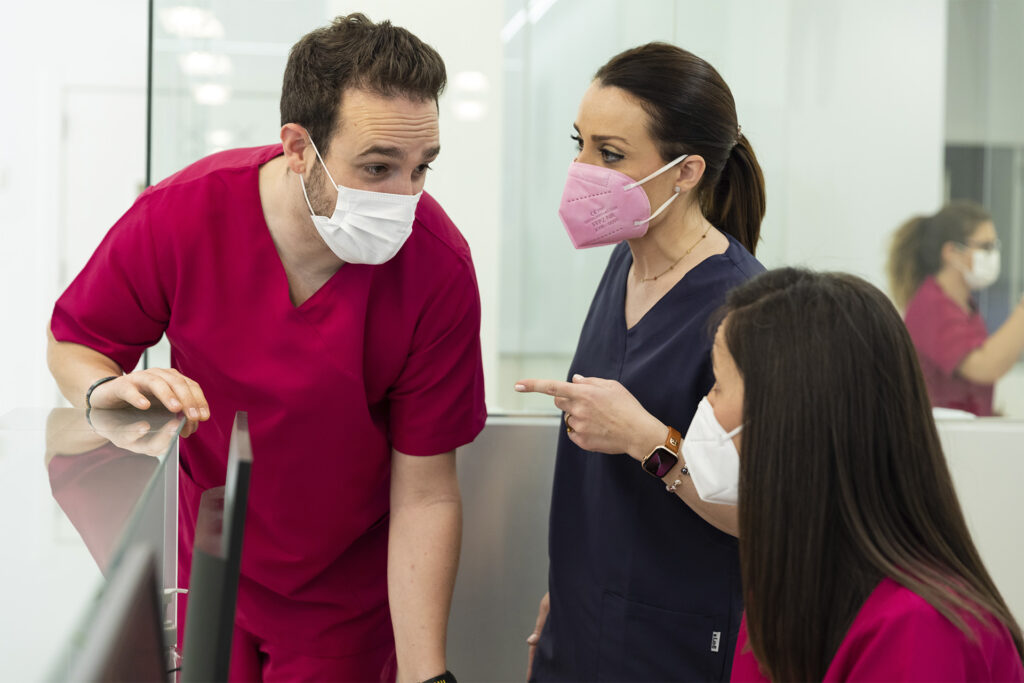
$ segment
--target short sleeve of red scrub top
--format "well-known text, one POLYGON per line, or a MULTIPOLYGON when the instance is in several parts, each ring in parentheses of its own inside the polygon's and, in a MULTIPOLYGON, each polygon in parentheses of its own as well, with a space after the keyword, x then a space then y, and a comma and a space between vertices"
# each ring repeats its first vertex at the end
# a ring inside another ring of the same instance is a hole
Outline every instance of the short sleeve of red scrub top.
POLYGON ((957 368, 972 351, 982 346, 987 338, 987 330, 983 319, 977 310, 965 311, 943 292, 933 277, 927 277, 908 305, 905 317, 906 326, 915 346, 932 405, 963 410, 982 416, 992 415, 993 385, 973 383, 958 373, 957 368))
POLYGON ((51 321, 51 328, 58 341, 69 341, 85 345, 117 362, 125 373, 131 372, 146 349, 159 341, 170 320, 170 295, 175 284, 165 278, 165 265, 149 231, 152 187, 143 193, 129 211, 124 214, 105 236, 85 267, 56 304, 51 321))
POLYGON ((967 355, 985 342, 987 334, 983 320, 975 310, 970 313, 964 311, 940 289, 934 278, 928 277, 908 305, 906 313, 906 324, 919 354, 925 357, 946 375, 951 376, 967 355))
POLYGON ((465 443, 465 438, 455 426, 474 425, 481 427, 486 416, 483 407, 483 376, 478 360, 480 356, 479 334, 481 310, 475 276, 470 262, 466 260, 454 267, 437 294, 426 305, 416 326, 415 345, 411 350, 397 380, 388 393, 392 445, 400 452, 410 455, 431 455, 449 451, 465 443), (457 393, 467 391, 466 396, 460 398, 457 393))

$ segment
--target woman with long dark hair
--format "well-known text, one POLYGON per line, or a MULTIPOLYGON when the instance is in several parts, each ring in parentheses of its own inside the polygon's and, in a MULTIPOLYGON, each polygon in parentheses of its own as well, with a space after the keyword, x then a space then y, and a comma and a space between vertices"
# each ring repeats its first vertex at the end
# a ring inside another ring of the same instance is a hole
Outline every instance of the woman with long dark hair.
POLYGON ((999 240, 990 214, 974 202, 959 200, 948 204, 935 214, 911 218, 899 228, 892 241, 888 263, 890 286, 898 306, 905 309, 905 321, 918 353, 933 406, 962 410, 982 416, 993 415, 993 384, 1010 370, 1024 350, 1024 298, 1011 312, 1007 320, 990 336, 972 294, 991 286, 998 278, 1000 267, 999 240))
POLYGON ((680 432, 690 424, 697 403, 711 385, 709 316, 723 303, 728 290, 764 269, 753 257, 765 208, 764 179, 749 141, 740 128, 732 94, 720 75, 708 62, 676 46, 656 42, 623 52, 600 68, 582 100, 571 134, 577 153, 568 175, 558 215, 576 248, 615 245, 583 327, 567 381, 523 380, 516 390, 548 392, 565 416, 557 450, 549 534, 549 584, 530 643, 531 678, 542 681, 621 680, 723 680, 727 678, 741 610, 735 506, 703 502, 679 462, 680 432))
POLYGON ((946 465, 914 347, 896 309, 879 289, 854 276, 782 269, 762 275, 730 293, 713 348, 716 384, 708 396, 721 435, 735 435, 720 442, 738 450, 739 545, 746 615, 735 654, 732 680, 921 680, 1024 681, 1022 633, 980 559, 967 528, 946 465))

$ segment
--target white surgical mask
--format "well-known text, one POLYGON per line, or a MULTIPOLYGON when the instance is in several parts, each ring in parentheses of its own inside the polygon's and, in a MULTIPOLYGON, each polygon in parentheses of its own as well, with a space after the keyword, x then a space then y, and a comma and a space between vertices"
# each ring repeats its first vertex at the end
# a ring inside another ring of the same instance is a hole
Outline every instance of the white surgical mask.
POLYGON ((739 455, 731 438, 741 431, 742 425, 727 433, 716 418, 712 407, 705 396, 701 401, 684 438, 682 449, 683 459, 700 498, 707 502, 736 505, 738 501, 739 455))
POLYGON ((996 249, 987 250, 974 248, 972 259, 972 267, 961 271, 969 288, 973 290, 979 290, 987 288, 997 281, 1000 273, 1000 251, 996 249))
POLYGON ((380 264, 388 261, 396 255, 411 234, 417 206, 423 191, 412 196, 353 189, 335 183, 311 137, 310 142, 331 182, 337 189, 338 195, 335 209, 331 217, 316 215, 309 200, 304 181, 300 174, 300 183, 316 229, 330 249, 342 260, 349 263, 380 264))

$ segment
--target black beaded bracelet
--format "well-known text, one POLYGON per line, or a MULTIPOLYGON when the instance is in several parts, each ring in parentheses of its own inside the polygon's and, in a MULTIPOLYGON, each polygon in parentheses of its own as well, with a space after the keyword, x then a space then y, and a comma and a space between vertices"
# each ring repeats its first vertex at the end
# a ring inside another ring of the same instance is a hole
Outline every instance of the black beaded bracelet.
POLYGON ((107 382, 118 378, 120 376, 107 376, 109 377, 102 378, 94 382, 87 390, 85 398, 87 415, 91 410, 91 396, 95 389, 107 382))
POLYGON ((451 672, 446 670, 443 674, 427 680, 421 683, 457 683, 457 680, 451 672))

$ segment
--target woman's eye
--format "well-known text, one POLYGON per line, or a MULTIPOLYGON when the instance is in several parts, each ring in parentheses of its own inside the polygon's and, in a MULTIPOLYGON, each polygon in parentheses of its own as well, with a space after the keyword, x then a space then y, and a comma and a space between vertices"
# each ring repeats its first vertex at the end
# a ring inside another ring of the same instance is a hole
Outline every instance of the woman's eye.
POLYGON ((433 170, 429 164, 422 164, 416 168, 416 173, 421 175, 425 173, 429 170, 433 170))
POLYGON ((576 146, 579 151, 582 151, 583 147, 583 140, 581 136, 577 135, 570 135, 570 139, 576 142, 576 146))
POLYGON ((369 165, 364 167, 367 173, 372 176, 378 176, 383 175, 388 171, 387 166, 383 165, 369 165))
POLYGON ((601 155, 604 162, 609 163, 615 162, 624 158, 624 156, 606 149, 601 149, 601 155))

